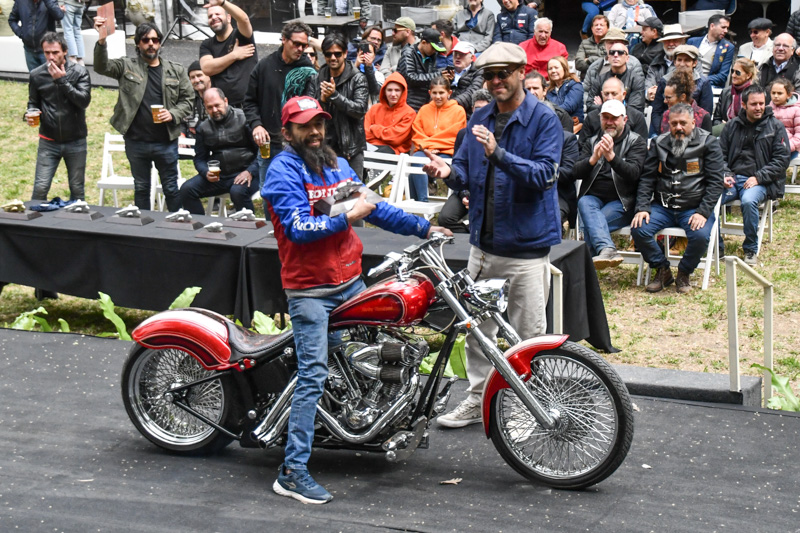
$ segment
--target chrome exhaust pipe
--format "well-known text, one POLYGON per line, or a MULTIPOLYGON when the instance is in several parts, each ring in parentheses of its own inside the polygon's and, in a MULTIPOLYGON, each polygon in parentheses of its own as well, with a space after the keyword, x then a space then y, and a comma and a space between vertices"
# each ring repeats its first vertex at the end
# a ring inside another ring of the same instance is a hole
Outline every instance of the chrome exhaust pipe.
POLYGON ((258 440, 259 445, 264 449, 269 447, 280 437, 287 425, 291 411, 291 406, 287 405, 284 410, 280 413, 274 426, 261 437, 258 440))
POLYGON ((400 414, 402 410, 406 407, 417 391, 419 384, 419 375, 413 374, 410 379, 408 389, 369 429, 366 433, 360 434, 353 433, 341 425, 337 419, 320 405, 317 406, 317 415, 325 427, 336 437, 346 442, 354 444, 362 444, 370 441, 400 414))
POLYGON ((290 381, 287 386, 280 395, 264 419, 251 433, 251 438, 258 442, 262 442, 267 434, 272 433, 270 430, 276 423, 279 419, 285 418, 288 422, 288 415, 284 411, 288 412, 297 382, 296 374, 290 381))

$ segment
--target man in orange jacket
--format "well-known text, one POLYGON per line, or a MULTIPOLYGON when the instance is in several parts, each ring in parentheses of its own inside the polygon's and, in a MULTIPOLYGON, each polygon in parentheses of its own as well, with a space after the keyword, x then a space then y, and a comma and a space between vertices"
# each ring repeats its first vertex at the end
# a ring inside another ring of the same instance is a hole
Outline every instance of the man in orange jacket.
POLYGON ((411 148, 412 126, 417 114, 407 103, 407 85, 404 77, 399 72, 394 72, 387 77, 380 91, 379 103, 375 104, 368 110, 364 119, 364 126, 368 151, 376 151, 389 154, 395 154, 408 153, 411 148))

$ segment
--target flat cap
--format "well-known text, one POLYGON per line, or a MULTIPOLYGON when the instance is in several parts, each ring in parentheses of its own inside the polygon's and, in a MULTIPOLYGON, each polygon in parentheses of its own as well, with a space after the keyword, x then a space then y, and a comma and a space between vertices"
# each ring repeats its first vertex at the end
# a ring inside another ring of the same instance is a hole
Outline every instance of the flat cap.
POLYGON ((627 43, 628 38, 627 34, 622 30, 620 28, 612 27, 607 32, 600 42, 611 41, 626 41, 627 43))
POLYGON ((756 29, 757 30, 766 30, 771 29, 775 26, 769 18, 760 17, 752 20, 748 25, 748 30, 756 29))
POLYGON ((498 67, 514 65, 523 65, 527 64, 527 55, 520 45, 507 42, 498 42, 493 44, 482 53, 475 63, 475 69, 491 67, 498 67))
POLYGON ((677 55, 682 54, 686 55, 696 60, 700 57, 700 53, 698 48, 694 46, 690 45, 683 44, 676 47, 674 51, 674 56, 677 57, 677 55))

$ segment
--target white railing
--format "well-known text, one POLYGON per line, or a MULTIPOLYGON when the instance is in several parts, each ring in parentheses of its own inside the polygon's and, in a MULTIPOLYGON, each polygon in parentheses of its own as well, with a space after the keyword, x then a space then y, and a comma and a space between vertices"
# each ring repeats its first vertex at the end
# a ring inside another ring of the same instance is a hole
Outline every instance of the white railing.
MULTIPOLYGON (((726 278, 729 354, 730 390, 734 392, 741 392, 739 356, 738 319, 737 286, 736 281, 737 267, 739 267, 762 287, 764 291, 764 310, 763 314, 764 324, 763 336, 764 340, 764 358, 763 367, 773 369, 773 284, 762 276, 738 257, 727 256, 725 260, 726 266, 726 278)), ((764 371, 764 406, 773 395, 771 375, 768 371, 764 371)))
POLYGON ((555 334, 559 334, 563 333, 563 272, 551 264, 550 266, 550 270, 552 278, 553 308, 553 327, 552 332, 555 334))

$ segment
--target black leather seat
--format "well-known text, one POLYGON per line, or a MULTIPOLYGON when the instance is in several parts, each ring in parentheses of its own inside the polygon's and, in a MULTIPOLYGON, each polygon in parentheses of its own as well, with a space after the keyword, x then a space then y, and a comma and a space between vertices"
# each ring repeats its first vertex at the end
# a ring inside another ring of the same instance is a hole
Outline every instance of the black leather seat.
POLYGON ((232 351, 230 359, 231 362, 236 362, 244 358, 250 358, 259 360, 266 357, 268 361, 275 357, 279 356, 287 345, 291 344, 293 337, 292 329, 277 335, 262 335, 249 330, 233 323, 228 323, 229 339, 229 343, 232 351))

